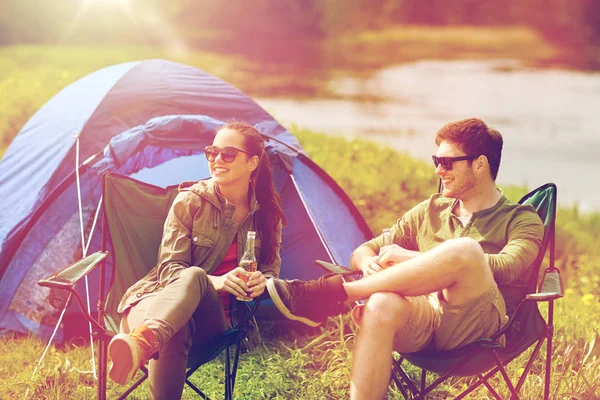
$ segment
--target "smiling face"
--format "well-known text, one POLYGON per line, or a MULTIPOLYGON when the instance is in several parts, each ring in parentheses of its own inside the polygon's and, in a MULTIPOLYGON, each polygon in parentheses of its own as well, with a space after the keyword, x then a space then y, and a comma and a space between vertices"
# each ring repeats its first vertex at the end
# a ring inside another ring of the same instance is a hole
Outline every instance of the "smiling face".
MULTIPOLYGON (((227 186, 241 184, 248 184, 252 171, 254 171, 258 165, 258 157, 249 155, 239 151, 234 160, 228 163, 224 161, 220 153, 214 161, 208 163, 211 176, 215 182, 221 186, 227 186)), ((245 146, 245 140, 244 136, 235 130, 226 128, 221 130, 216 134, 212 145, 220 149, 230 146, 244 151, 248 151, 245 146)))
MULTIPOLYGON (((468 160, 454 161, 451 171, 447 171, 441 164, 436 167, 436 174, 442 179, 443 185, 443 190, 442 192, 445 197, 456 198, 465 200, 475 194, 477 185, 477 179, 472 162, 468 160)), ((442 141, 439 146, 436 153, 436 157, 458 157, 467 155, 456 145, 446 141, 442 141)))

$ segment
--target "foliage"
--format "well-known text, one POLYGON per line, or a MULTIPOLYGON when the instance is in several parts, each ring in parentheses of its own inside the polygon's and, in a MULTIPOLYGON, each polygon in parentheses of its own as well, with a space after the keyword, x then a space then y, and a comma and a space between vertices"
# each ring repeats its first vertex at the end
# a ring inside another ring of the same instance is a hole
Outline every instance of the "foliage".
POLYGON ((302 51, 294 46, 299 38, 317 41, 353 32, 380 30, 392 27, 416 25, 433 26, 467 25, 488 26, 523 26, 534 30, 563 49, 562 59, 581 67, 599 68, 600 64, 600 2, 589 0, 507 0, 501 2, 490 0, 327 0, 234 0, 224 3, 207 0, 176 0, 168 2, 157 0, 100 1, 58 0, 51 2, 40 2, 33 0, 23 0, 7 5, 0 17, 0 44, 29 43, 107 44, 124 43, 131 45, 167 45, 180 37, 198 49, 208 45, 218 46, 225 51, 243 51, 245 47, 251 47, 258 53, 269 53, 302 51))

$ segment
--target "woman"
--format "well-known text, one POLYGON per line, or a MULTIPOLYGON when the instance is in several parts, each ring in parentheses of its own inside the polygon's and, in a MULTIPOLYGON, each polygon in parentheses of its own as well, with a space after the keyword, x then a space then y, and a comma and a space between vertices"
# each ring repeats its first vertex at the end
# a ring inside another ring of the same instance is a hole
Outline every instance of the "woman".
MULTIPOLYGON (((270 165, 262 138, 256 129, 246 123, 234 122, 224 126, 217 132, 212 145, 206 147, 205 153, 208 160, 211 178, 195 183, 182 184, 166 219, 157 264, 145 277, 127 290, 119 306, 119 312, 123 314, 120 333, 113 338, 109 345, 109 356, 113 362, 108 375, 117 383, 125 384, 134 376, 137 369, 157 353, 159 358, 150 360, 149 375, 151 393, 154 398, 180 398, 183 389, 188 353, 191 347, 199 347, 230 327, 230 312, 237 314, 230 295, 257 297, 264 293, 267 278, 279 276, 281 228, 284 218, 279 197, 274 187, 270 165), (248 230, 258 231, 254 247, 259 269, 250 274, 236 265, 242 255, 248 230), (246 284, 241 278, 241 274, 250 277, 246 284)), ((249 336, 257 340, 258 331, 254 329, 249 336)))

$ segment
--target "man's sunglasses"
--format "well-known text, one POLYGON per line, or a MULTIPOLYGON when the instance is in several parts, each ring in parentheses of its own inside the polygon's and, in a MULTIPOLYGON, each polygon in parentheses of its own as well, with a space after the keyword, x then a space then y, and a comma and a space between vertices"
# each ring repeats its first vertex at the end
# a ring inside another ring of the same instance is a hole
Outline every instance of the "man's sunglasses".
POLYGON ((212 145, 205 147, 205 155, 208 161, 214 162, 219 154, 221 154, 221 157, 224 162, 229 163, 233 162, 239 152, 246 153, 244 154, 252 155, 245 151, 231 146, 227 146, 222 149, 212 145))
POLYGON ((453 167, 453 163, 457 161, 467 160, 471 160, 475 159, 479 157, 479 155, 471 155, 456 157, 438 157, 432 154, 432 159, 436 168, 440 164, 446 171, 450 171, 453 167))

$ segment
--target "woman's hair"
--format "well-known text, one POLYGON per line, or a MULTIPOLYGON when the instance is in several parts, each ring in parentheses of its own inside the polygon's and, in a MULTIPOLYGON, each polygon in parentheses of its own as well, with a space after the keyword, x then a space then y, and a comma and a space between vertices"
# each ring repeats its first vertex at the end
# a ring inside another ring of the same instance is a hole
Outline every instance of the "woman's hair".
POLYGON ((255 221, 256 228, 261 237, 262 246, 261 249, 261 263, 272 263, 276 256, 275 250, 279 238, 274 235, 281 220, 284 225, 286 221, 281 204, 280 197, 274 186, 270 161, 265 148, 264 141, 260 133, 252 126, 243 122, 234 121, 227 123, 218 130, 229 129, 236 131, 244 136, 246 150, 253 156, 259 156, 259 163, 257 168, 252 172, 251 179, 254 184, 255 194, 260 207, 256 214, 255 221))

